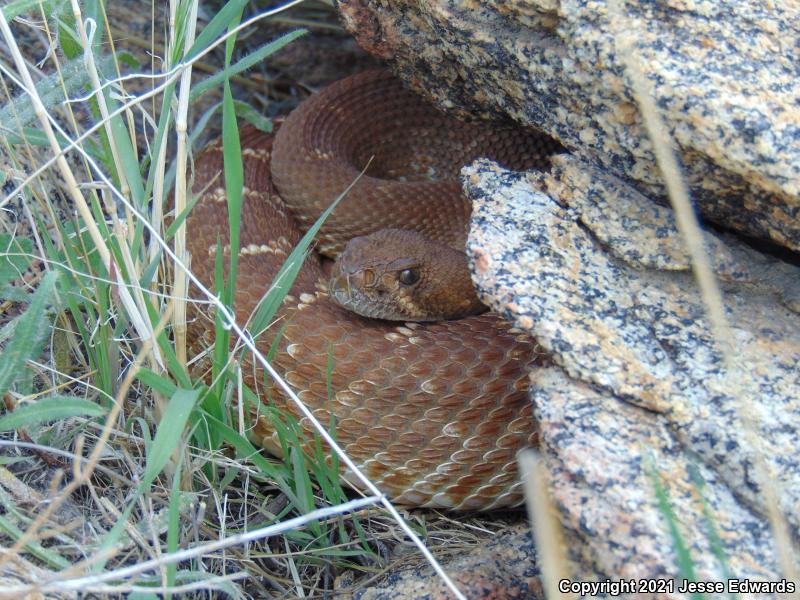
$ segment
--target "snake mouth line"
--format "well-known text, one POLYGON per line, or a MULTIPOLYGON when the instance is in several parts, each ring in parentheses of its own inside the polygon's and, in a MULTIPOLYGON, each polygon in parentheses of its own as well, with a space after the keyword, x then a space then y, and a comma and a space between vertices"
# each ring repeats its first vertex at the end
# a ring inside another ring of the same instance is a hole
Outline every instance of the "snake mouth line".
POLYGON ((407 320, 407 317, 394 311, 389 307, 376 304, 374 300, 363 293, 359 288, 352 285, 346 274, 334 274, 330 279, 328 285, 329 297, 337 304, 363 317, 385 320, 407 320))

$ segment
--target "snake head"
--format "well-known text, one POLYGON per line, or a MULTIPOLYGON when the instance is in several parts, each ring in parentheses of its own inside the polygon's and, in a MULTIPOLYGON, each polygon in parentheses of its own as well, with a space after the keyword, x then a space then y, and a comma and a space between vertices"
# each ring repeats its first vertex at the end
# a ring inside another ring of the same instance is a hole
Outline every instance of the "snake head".
POLYGON ((372 234, 351 239, 334 265, 328 287, 331 298, 340 305, 363 316, 388 320, 413 321, 434 321, 460 318, 485 311, 486 307, 478 299, 472 283, 466 255, 450 247, 431 240, 422 234, 414 231, 397 229, 385 229, 372 234))

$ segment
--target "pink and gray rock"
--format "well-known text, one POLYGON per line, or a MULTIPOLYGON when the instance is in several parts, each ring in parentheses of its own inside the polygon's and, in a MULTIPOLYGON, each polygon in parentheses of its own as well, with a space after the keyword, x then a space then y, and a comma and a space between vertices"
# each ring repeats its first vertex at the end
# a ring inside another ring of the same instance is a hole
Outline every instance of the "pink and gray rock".
POLYGON ((466 191, 475 206, 468 248, 481 298, 519 327, 525 328, 550 352, 557 366, 531 372, 532 393, 552 489, 571 540, 574 575, 581 578, 679 577, 669 521, 656 493, 655 476, 660 480, 700 580, 723 581, 728 576, 712 550, 716 534, 727 559, 727 568, 739 578, 778 580, 781 573, 762 488, 752 468, 759 455, 767 462, 780 507, 795 538, 800 532, 800 369, 800 317, 787 306, 796 306, 789 282, 800 279, 799 268, 758 254, 733 238, 707 233, 706 245, 725 292, 725 306, 738 361, 733 371, 727 370, 711 332, 670 210, 658 206, 616 178, 568 155, 557 156, 549 173, 513 174, 484 159, 463 170, 466 191), (757 436, 748 438, 742 419, 750 419, 757 436))

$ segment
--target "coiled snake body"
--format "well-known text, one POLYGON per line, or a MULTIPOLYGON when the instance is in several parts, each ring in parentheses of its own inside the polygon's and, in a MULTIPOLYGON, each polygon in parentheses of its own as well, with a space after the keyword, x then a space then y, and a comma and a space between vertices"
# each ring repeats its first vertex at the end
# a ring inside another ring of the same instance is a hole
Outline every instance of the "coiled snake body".
MULTIPOLYGON (((537 445, 537 434, 527 393, 529 369, 547 359, 535 342, 492 313, 436 323, 398 323, 363 318, 333 303, 319 282, 325 278, 318 255, 306 260, 274 323, 259 339, 259 346, 324 425, 329 423, 329 408, 334 412, 336 437, 354 462, 389 496, 399 504, 462 509, 484 509, 519 504, 522 498, 514 459, 520 448, 537 445), (333 368, 328 381, 329 357, 333 368)), ((386 72, 371 71, 340 81, 305 102, 280 127, 276 138, 248 127, 241 131, 245 175, 235 309, 240 324, 247 321, 304 229, 354 180, 373 155, 368 171, 328 219, 320 235, 319 249, 336 253, 348 238, 386 227, 416 229, 463 249, 470 209, 462 195, 457 178, 460 168, 478 156, 489 156, 513 168, 542 167, 553 144, 527 134, 457 121, 431 108, 386 72)), ((202 195, 188 218, 188 244, 194 271, 205 284, 213 287, 217 240, 230 252, 220 141, 209 145, 197 159, 193 192, 202 195)), ((290 402, 249 363, 244 366, 245 381, 263 397, 295 415, 308 433, 313 429, 290 402)), ((195 352, 209 348, 213 322, 197 311, 189 332, 190 345, 195 352)), ((280 446, 267 420, 261 416, 251 433, 269 450, 280 453, 280 446)))

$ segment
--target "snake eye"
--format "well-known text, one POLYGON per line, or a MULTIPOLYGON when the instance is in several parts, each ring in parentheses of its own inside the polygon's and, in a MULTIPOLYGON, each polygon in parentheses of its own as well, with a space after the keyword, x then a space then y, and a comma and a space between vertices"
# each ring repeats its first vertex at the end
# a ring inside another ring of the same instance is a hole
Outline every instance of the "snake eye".
POLYGON ((415 284, 419 281, 420 277, 419 268, 408 268, 400 271, 398 278, 403 285, 410 286, 415 284))

